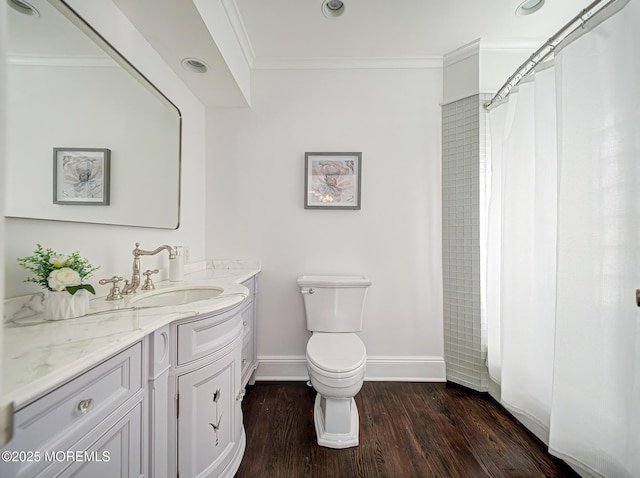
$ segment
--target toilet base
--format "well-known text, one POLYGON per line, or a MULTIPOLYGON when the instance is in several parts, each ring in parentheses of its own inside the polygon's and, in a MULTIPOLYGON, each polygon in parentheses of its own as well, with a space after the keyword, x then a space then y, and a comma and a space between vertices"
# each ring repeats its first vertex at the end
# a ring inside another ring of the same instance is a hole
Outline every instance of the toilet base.
POLYGON ((358 446, 359 442, 359 419, 357 407, 354 399, 339 399, 323 398, 319 392, 316 396, 314 407, 314 421, 316 432, 318 445, 330 448, 339 449, 348 448, 358 446))

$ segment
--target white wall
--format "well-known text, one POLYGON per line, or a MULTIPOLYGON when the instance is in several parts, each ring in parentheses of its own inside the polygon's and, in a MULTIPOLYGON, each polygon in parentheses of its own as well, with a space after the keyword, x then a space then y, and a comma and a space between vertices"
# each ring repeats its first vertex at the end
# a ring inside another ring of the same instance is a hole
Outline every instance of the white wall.
MULTIPOLYGON (((98 279, 115 275, 130 276, 132 258, 131 251, 138 240, 143 248, 153 248, 164 243, 189 245, 192 261, 205 259, 204 236, 204 216, 205 122, 205 110, 201 104, 161 59, 110 0, 97 0, 90 2, 75 0, 70 4, 104 36, 170 99, 176 104, 183 114, 181 226, 176 231, 122 226, 115 226, 20 219, 7 219, 5 231, 5 296, 9 297, 37 291, 37 285, 21 283, 27 274, 17 265, 15 258, 31 254, 37 242, 62 252, 78 250, 94 264, 102 266, 93 280, 96 285, 98 279)), ((159 257, 145 259, 142 268, 164 267, 168 264, 166 254, 159 257)), ((155 205, 150 201, 130 205, 135 208, 154 209, 155 205)), ((100 286, 100 291, 106 291, 105 286, 100 286)))
POLYGON ((518 44, 510 48, 499 46, 492 48, 482 48, 479 53, 479 89, 481 93, 496 93, 513 73, 526 61, 542 42, 529 44, 518 44))
POLYGON ((263 262, 258 301, 258 332, 259 378, 301 378, 306 374, 304 356, 307 337, 302 299, 296 284, 297 275, 315 273, 363 273, 373 280, 366 304, 363 338, 369 355, 368 379, 395 378, 430 380, 444 380, 442 294, 440 123, 442 69, 253 70, 251 109, 208 109, 207 114, 207 257, 260 258, 263 262), (362 209, 358 211, 303 210, 304 158, 305 151, 362 151, 362 209))

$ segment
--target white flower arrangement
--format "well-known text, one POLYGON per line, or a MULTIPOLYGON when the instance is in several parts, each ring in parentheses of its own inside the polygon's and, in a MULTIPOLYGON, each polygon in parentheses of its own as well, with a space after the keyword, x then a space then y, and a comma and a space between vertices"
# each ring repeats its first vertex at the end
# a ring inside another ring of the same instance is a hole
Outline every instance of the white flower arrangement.
POLYGON ((91 265, 87 259, 80 257, 79 252, 75 252, 68 256, 56 253, 51 248, 43 249, 41 245, 37 243, 37 247, 32 256, 16 259, 21 266, 35 275, 26 279, 25 282, 32 282, 40 284, 44 289, 52 291, 67 291, 72 295, 82 288, 95 295, 95 291, 92 285, 83 283, 84 280, 99 268, 91 265))

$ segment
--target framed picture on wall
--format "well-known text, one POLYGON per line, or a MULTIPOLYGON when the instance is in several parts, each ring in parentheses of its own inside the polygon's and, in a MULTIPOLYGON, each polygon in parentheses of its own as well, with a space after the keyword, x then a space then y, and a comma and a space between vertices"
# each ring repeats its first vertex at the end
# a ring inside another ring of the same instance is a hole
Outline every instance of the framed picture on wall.
POLYGON ((53 148, 53 203, 64 205, 109 205, 110 197, 110 150, 94 148, 53 148))
POLYGON ((357 210, 361 209, 361 173, 362 153, 358 152, 306 152, 305 160, 304 209, 338 209, 357 210))

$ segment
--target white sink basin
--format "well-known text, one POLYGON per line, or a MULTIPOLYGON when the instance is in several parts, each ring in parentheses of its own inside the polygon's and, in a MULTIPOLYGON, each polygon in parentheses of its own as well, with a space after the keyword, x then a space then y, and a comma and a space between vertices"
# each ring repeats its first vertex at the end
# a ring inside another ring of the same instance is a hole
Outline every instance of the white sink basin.
POLYGON ((216 297, 224 292, 224 288, 211 286, 188 286, 161 290, 147 291, 141 292, 131 299, 131 304, 137 307, 149 307, 172 306, 182 305, 198 301, 210 299, 216 297))

